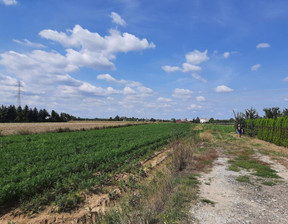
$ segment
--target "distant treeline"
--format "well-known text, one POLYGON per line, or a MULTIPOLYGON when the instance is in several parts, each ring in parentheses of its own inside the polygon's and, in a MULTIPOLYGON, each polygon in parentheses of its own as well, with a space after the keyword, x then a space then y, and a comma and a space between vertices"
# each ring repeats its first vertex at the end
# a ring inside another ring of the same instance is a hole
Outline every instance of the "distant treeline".
POLYGON ((121 117, 117 115, 113 118, 114 117, 104 118, 93 118, 95 119, 87 118, 78 118, 75 120, 81 120, 98 121, 140 121, 145 122, 143 121, 157 122, 155 121, 160 122, 171 122, 171 120, 160 119, 150 118, 151 119, 143 118, 131 117, 121 116, 121 117))
POLYGON ((0 121, 1 123, 12 122, 63 122, 76 119, 77 118, 73 116, 66 113, 61 113, 59 114, 53 110, 51 111, 51 115, 46 109, 42 109, 38 110, 36 107, 32 109, 27 106, 27 105, 23 108, 20 106, 16 108, 14 105, 6 106, 2 105, 0 108, 0 121))

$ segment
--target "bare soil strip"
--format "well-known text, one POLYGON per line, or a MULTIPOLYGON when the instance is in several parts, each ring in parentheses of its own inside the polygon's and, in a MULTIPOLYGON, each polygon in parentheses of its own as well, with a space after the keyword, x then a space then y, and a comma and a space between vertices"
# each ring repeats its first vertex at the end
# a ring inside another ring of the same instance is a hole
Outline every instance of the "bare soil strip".
MULTIPOLYGON (((217 150, 219 157, 214 163, 214 166, 211 172, 202 174, 200 192, 200 201, 195 205, 193 205, 190 211, 193 218, 190 223, 207 224, 222 224, 226 223, 232 224, 245 223, 266 224, 271 223, 288 224, 288 171, 286 167, 280 164, 277 160, 273 160, 268 156, 256 152, 253 157, 269 165, 273 169, 277 171, 277 173, 281 178, 276 180, 269 178, 261 178, 254 175, 246 170, 242 170, 239 172, 230 171, 228 161, 231 157, 224 148, 218 148, 217 150), (246 182, 240 182, 236 180, 239 176, 244 176, 250 179, 246 182), (263 182, 269 183, 265 186, 263 182)), ((249 140, 252 145, 259 145, 259 152, 266 143, 258 140, 249 140)), ((270 147, 277 148, 277 146, 270 144, 270 147)), ((283 149, 283 147, 279 147, 278 151, 283 149)))

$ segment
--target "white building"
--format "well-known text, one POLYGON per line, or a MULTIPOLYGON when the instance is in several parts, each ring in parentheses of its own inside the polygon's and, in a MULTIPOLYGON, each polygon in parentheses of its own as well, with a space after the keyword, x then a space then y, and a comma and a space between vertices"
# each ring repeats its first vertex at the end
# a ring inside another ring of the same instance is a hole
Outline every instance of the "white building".
POLYGON ((207 118, 200 118, 200 123, 205 123, 209 122, 209 119, 207 118))

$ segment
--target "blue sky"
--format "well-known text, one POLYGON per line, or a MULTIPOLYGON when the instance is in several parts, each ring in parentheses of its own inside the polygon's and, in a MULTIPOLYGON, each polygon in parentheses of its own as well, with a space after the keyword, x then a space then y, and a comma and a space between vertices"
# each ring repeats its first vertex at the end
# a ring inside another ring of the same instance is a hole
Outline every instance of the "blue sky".
POLYGON ((151 118, 189 118, 202 117, 223 119, 233 117, 232 111, 242 111, 253 106, 263 116, 262 108, 277 106, 283 109, 288 107, 288 65, 287 61, 288 39, 288 0, 245 0, 241 1, 221 0, 160 0, 156 1, 124 0, 71 0, 67 1, 51 0, 0 0, 0 103, 6 105, 17 104, 17 80, 22 82, 21 104, 61 112, 67 112, 76 116, 92 118, 96 117, 125 116, 151 118))

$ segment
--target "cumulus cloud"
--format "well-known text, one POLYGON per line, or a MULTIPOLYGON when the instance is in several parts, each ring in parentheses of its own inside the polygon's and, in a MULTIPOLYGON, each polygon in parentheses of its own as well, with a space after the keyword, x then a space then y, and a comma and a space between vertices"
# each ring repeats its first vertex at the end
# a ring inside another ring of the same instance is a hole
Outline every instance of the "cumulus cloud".
POLYGON ((181 68, 177 66, 173 66, 165 65, 166 66, 162 66, 162 69, 166 72, 182 71, 181 70, 181 68))
POLYGON ((111 19, 112 17, 112 22, 118 25, 122 26, 126 26, 126 23, 124 19, 122 19, 120 15, 114 12, 113 11, 110 15, 111 19))
POLYGON ((188 63, 195 64, 199 64, 205 61, 209 60, 209 57, 207 56, 208 50, 203 51, 205 52, 200 52, 199 50, 195 50, 186 54, 186 60, 188 63))
POLYGON ((140 39, 134 35, 127 33, 123 33, 123 34, 116 30, 110 30, 109 35, 103 37, 96 33, 91 32, 87 29, 83 29, 80 25, 76 25, 72 30, 68 30, 66 33, 48 29, 43 30, 38 34, 43 38, 57 42, 66 47, 66 55, 67 59, 75 65, 81 67, 90 67, 101 70, 106 69, 115 69, 115 65, 110 61, 116 59, 116 53, 122 52, 137 51, 143 50, 151 48, 155 48, 155 44, 151 42, 150 44, 146 39, 140 39))
POLYGON ((251 71, 255 71, 259 69, 261 66, 261 64, 256 64, 251 67, 251 71))
POLYGON ((165 103, 170 102, 173 100, 169 98, 159 97, 157 100, 157 102, 159 102, 163 103, 164 102, 165 103))
POLYGON ((191 104, 188 108, 189 110, 200 109, 202 108, 202 106, 194 104, 191 104))
POLYGON ((201 82, 205 83, 208 81, 206 79, 202 78, 199 74, 193 73, 192 76, 194 78, 201 81, 201 82))
POLYGON ((188 98, 192 97, 193 91, 192 91, 188 89, 182 89, 176 88, 174 91, 172 96, 176 98, 188 98))
POLYGON ((223 56, 225 59, 229 58, 230 54, 230 52, 224 52, 223 56))
POLYGON ((197 72, 201 71, 201 67, 199 66, 188 63, 183 63, 182 67, 183 65, 183 67, 182 71, 185 72, 197 72))
POLYGON ((200 73, 202 69, 198 64, 199 64, 205 61, 209 60, 209 57, 207 56, 208 50, 203 51, 205 52, 201 52, 198 50, 194 50, 194 51, 187 53, 185 57, 187 61, 182 64, 182 67, 166 65, 161 67, 163 68, 162 69, 167 72, 171 72, 180 71, 187 73, 192 73, 192 77, 203 82, 208 82, 199 75, 196 73, 200 73))
POLYGON ((102 80, 104 80, 108 82, 116 84, 120 84, 125 85, 131 87, 139 87, 143 85, 139 82, 128 80, 123 80, 125 79, 118 80, 113 77, 109 74, 101 74, 97 76, 97 79, 102 80))
POLYGON ((283 81, 288 81, 288 75, 286 78, 285 77, 283 81))
POLYGON ((6 5, 8 6, 12 5, 16 5, 18 2, 15 0, 0 0, 0 2, 1 2, 6 5))
POLYGON ((269 48, 270 46, 270 44, 266 43, 260 43, 256 45, 256 48, 269 48))
POLYGON ((136 91, 130 87, 125 87, 123 91, 124 95, 132 95, 136 94, 136 91))
POLYGON ((14 39, 13 41, 16 43, 18 43, 18 44, 30 47, 37 48, 46 48, 46 46, 42 44, 38 43, 34 43, 26 39, 23 40, 25 41, 22 41, 14 39))
POLYGON ((217 86, 214 90, 216 90, 214 91, 219 93, 226 92, 231 92, 234 90, 224 85, 219 85, 221 86, 217 86))
POLYGON ((206 100, 204 96, 197 96, 196 99, 198 102, 201 102, 206 100))

